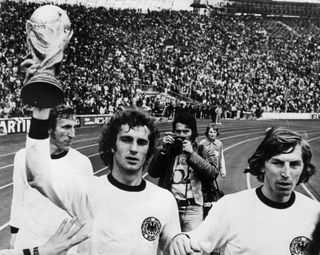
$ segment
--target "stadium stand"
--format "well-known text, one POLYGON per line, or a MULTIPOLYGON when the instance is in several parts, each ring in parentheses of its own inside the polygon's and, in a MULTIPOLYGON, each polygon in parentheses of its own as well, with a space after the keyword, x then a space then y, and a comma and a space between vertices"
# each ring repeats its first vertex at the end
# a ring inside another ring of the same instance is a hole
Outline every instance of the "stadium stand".
MULTIPOLYGON (((111 113, 117 109, 131 105, 143 107, 159 115, 170 115, 172 111, 178 111, 187 108, 201 118, 214 118, 214 110, 218 104, 224 111, 224 117, 237 118, 245 117, 252 118, 260 117, 262 112, 319 112, 320 107, 319 100, 319 58, 320 53, 319 36, 319 28, 312 18, 268 17, 212 13, 207 15, 201 15, 188 11, 175 11, 169 8, 158 11, 120 8, 111 4, 117 1, 105 1, 115 8, 100 7, 100 0, 93 2, 87 1, 85 6, 76 2, 72 5, 61 5, 68 13, 74 31, 74 35, 66 51, 66 57, 59 77, 63 84, 67 102, 76 107, 78 114, 111 113)), ((25 40, 25 22, 39 4, 28 2, 19 2, 3 1, 1 5, 0 23, 2 24, 0 34, 0 117, 28 116, 28 107, 22 104, 19 98, 22 78, 19 68, 20 61, 26 53, 25 40)), ((165 0, 162 6, 168 6, 173 1, 165 0)))
POLYGON ((318 17, 320 13, 320 5, 316 3, 308 3, 307 1, 303 2, 292 2, 288 1, 280 2, 282 1, 262 0, 233 0, 229 1, 226 7, 228 12, 237 13, 235 12, 242 13, 250 13, 266 15, 281 15, 303 17, 318 17))

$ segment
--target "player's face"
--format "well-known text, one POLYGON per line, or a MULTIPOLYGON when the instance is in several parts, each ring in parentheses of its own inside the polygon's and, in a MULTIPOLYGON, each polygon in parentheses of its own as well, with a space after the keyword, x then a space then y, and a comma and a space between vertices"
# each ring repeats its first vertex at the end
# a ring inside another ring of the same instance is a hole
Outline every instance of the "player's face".
POLYGON ((76 120, 73 116, 67 119, 57 119, 57 123, 55 129, 51 131, 51 136, 50 134, 51 140, 52 154, 58 154, 64 151, 66 151, 70 149, 71 145, 72 142, 75 137, 75 132, 76 120))
POLYGON ((215 140, 217 135, 217 131, 215 129, 211 128, 210 127, 208 134, 209 141, 210 140, 214 141, 215 140))
POLYGON ((116 146, 116 150, 114 153, 114 161, 113 170, 117 171, 118 170, 124 173, 131 173, 136 172, 142 170, 148 152, 149 146, 149 140, 150 130, 145 126, 138 126, 131 128, 127 124, 123 124, 117 136, 116 146))
POLYGON ((262 189, 264 194, 270 199, 276 202, 287 202, 291 195, 298 182, 303 169, 303 165, 302 154, 301 146, 297 145, 292 152, 286 154, 286 153, 274 156, 270 159, 266 161, 263 170, 265 171, 264 184, 262 189))
POLYGON ((175 134, 179 136, 184 137, 189 140, 190 140, 190 138, 192 134, 192 130, 184 124, 178 122, 177 124, 176 122, 176 125, 175 134))

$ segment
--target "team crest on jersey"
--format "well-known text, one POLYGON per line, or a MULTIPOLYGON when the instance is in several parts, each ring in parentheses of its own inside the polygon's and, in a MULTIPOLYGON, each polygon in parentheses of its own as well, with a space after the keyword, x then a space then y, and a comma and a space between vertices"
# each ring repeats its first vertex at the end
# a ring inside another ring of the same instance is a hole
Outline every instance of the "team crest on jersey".
POLYGON ((157 218, 153 217, 149 217, 145 219, 142 224, 141 229, 143 237, 149 241, 154 241, 159 236, 161 228, 161 224, 159 220, 157 218))
POLYGON ((309 248, 311 241, 309 238, 302 236, 298 236, 293 239, 290 244, 290 251, 292 255, 307 255, 308 253, 309 248))

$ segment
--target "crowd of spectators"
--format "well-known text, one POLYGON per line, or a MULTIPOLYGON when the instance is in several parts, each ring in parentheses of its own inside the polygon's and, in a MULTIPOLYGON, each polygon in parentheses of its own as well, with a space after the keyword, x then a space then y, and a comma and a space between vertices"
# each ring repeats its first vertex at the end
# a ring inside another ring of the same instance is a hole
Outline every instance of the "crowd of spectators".
MULTIPOLYGON (((120 10, 88 7, 75 5, 61 5, 70 18, 74 35, 67 48, 59 76, 65 93, 67 103, 75 107, 78 114, 111 113, 120 108, 132 105, 144 107, 154 113, 172 115, 173 112, 187 107, 199 117, 211 117, 217 107, 221 108, 225 117, 239 118, 248 113, 260 118, 262 112, 319 112, 320 107, 319 64, 320 54, 319 35, 314 32, 317 27, 309 22, 308 26, 300 26, 298 21, 292 23, 300 28, 298 33, 291 25, 286 25, 284 21, 268 20, 261 17, 247 16, 234 16, 217 14, 199 15, 191 12, 166 10, 143 13, 136 10, 120 10), (159 92, 172 92, 185 96, 185 100, 178 99, 171 102, 163 102, 159 96, 148 96, 148 90, 155 90, 159 92), (288 33, 275 33, 274 24, 280 24, 288 33)), ((39 4, 5 1, 1 5, 0 24, 0 117, 14 117, 27 115, 30 109, 20 101, 20 95, 23 78, 18 66, 27 52, 26 44, 25 23, 39 4)))

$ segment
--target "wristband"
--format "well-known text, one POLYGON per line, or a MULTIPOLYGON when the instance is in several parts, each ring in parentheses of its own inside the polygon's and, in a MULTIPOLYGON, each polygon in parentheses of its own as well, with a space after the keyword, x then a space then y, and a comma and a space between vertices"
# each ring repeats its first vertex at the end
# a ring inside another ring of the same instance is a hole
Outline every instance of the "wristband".
POLYGON ((10 230, 11 234, 17 234, 19 230, 20 229, 13 226, 10 226, 10 230))
POLYGON ((38 247, 34 247, 33 251, 33 255, 39 255, 39 251, 38 247))
POLYGON ((40 139, 45 139, 49 137, 49 120, 41 120, 33 118, 32 117, 29 131, 29 137, 35 139, 42 140, 40 139))
POLYGON ((30 249, 23 249, 23 254, 26 255, 31 255, 31 253, 30 249))

